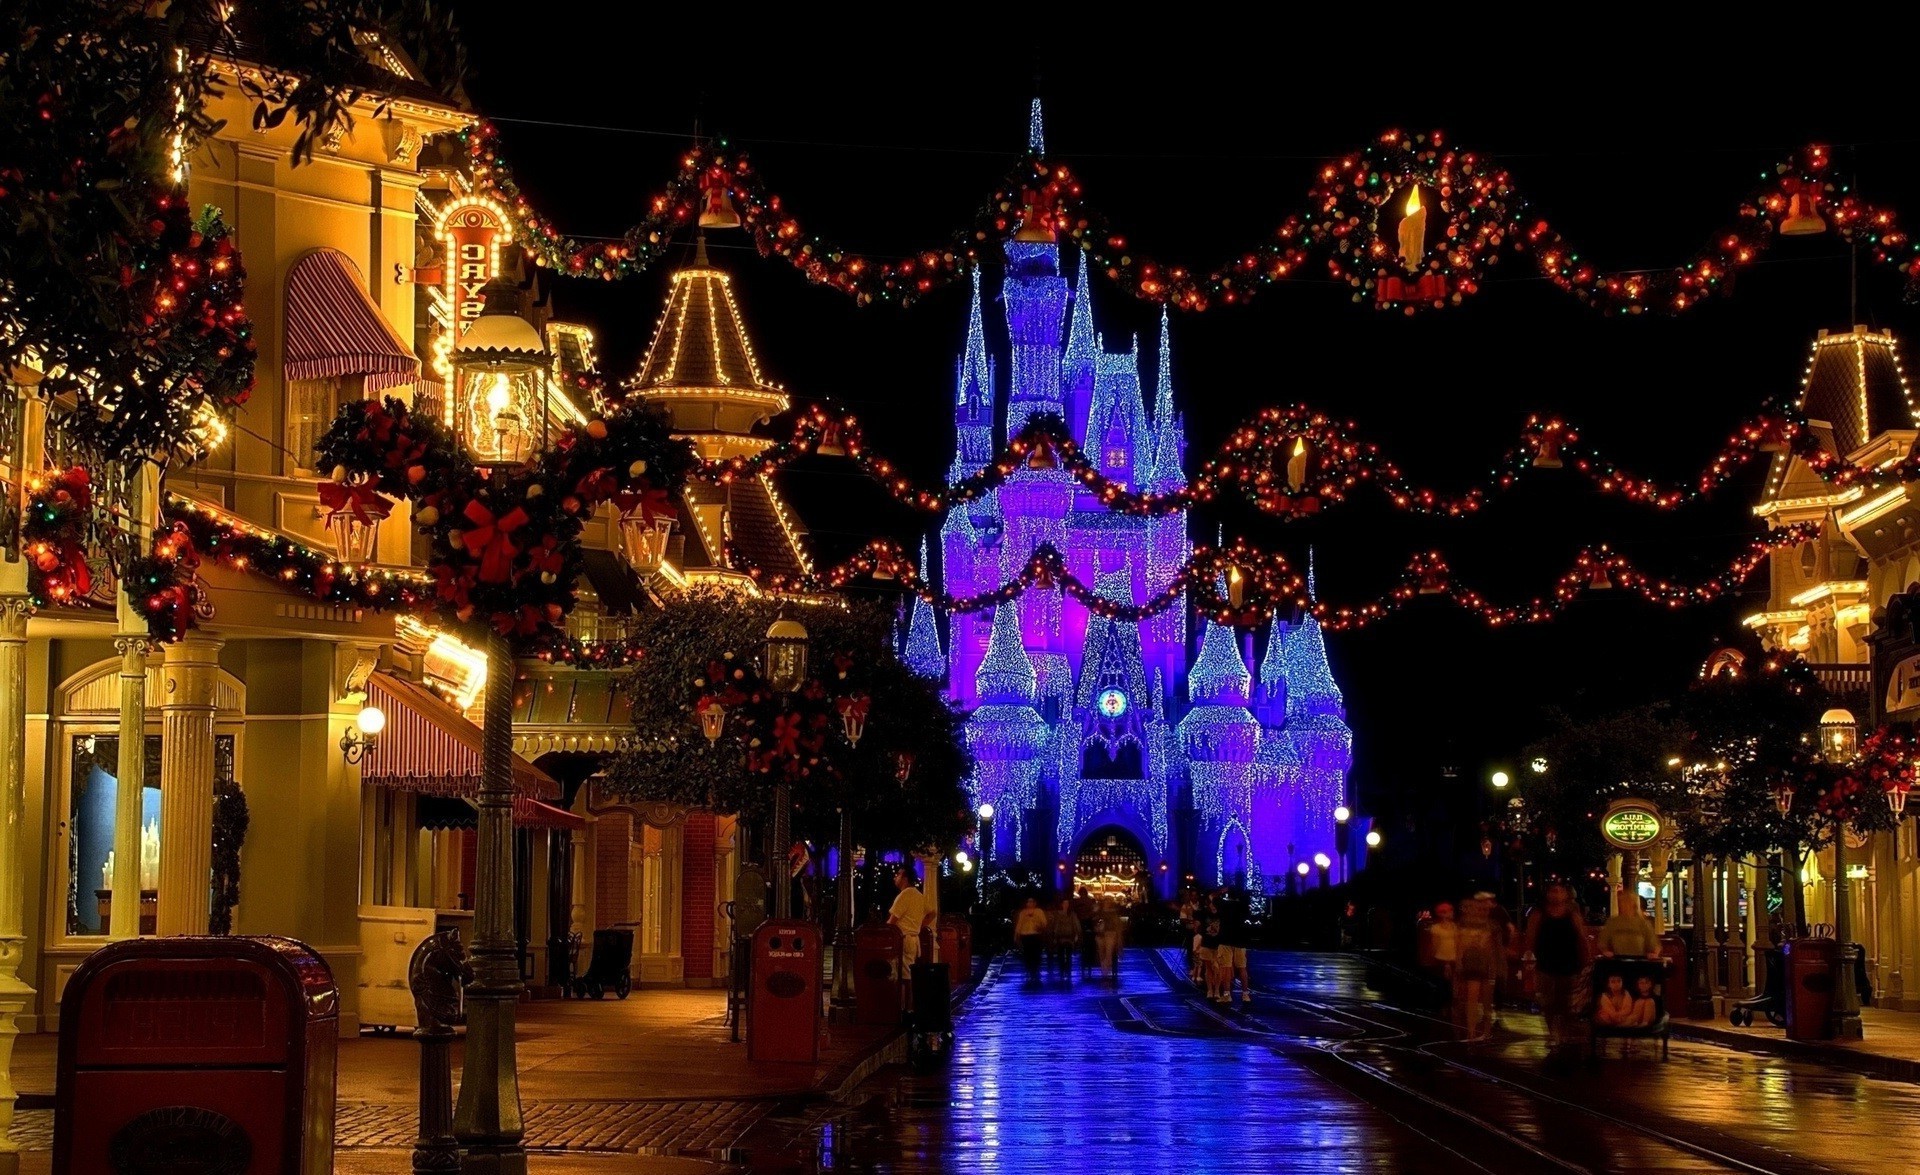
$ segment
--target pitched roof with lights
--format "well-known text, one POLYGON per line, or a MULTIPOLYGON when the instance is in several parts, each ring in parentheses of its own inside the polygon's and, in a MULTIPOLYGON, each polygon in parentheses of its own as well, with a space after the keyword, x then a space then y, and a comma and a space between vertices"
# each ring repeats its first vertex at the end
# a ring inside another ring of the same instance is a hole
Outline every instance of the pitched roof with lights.
POLYGON ((1851 454, 1883 431, 1913 429, 1920 420, 1915 411, 1897 352, 1897 342, 1891 334, 1857 326, 1848 334, 1822 334, 1815 340, 1800 401, 1801 410, 1809 419, 1826 422, 1832 428, 1833 442, 1841 456, 1851 454))
POLYGON ((787 410, 787 392, 762 374, 730 286, 731 276, 709 263, 703 239, 699 241, 692 264, 671 274, 670 294, 639 370, 627 385, 646 396, 683 395, 689 392, 735 393, 766 398, 770 415, 787 410))

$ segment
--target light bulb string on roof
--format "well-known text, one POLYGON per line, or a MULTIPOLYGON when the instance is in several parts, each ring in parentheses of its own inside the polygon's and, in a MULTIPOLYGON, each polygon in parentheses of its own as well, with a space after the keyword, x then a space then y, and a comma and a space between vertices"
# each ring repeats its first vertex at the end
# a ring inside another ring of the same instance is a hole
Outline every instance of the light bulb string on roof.
MULTIPOLYGON (((1086 197, 1073 167, 1034 150, 1020 159, 967 223, 935 245, 893 258, 874 258, 821 236, 797 218, 745 154, 721 138, 695 142, 682 153, 676 173, 646 203, 646 215, 616 240, 591 240, 562 234, 533 207, 501 154, 497 127, 485 121, 464 132, 475 186, 509 213, 516 241, 540 264, 566 274, 611 280, 639 274, 661 259, 678 233, 701 222, 742 227, 762 255, 781 257, 814 282, 840 290, 860 302, 906 302, 959 280, 991 249, 1023 232, 1043 241, 1063 235, 1111 280, 1138 298, 1192 311, 1244 302, 1263 286, 1297 278, 1348 284, 1354 301, 1407 312, 1456 305, 1485 285, 1487 269, 1511 252, 1530 252, 1539 273, 1560 289, 1608 313, 1679 313, 1731 288, 1734 273, 1757 262, 1779 236, 1832 232, 1873 260, 1920 280, 1920 253, 1890 209, 1864 201, 1832 171, 1828 147, 1809 144, 1764 173, 1733 219, 1684 263, 1648 269, 1603 271, 1530 207, 1508 171, 1485 156, 1452 146, 1445 134, 1390 131, 1317 169, 1303 210, 1285 216, 1267 239, 1210 272, 1166 263, 1139 252, 1086 197)), ((885 184, 892 169, 863 152, 840 178, 848 190, 885 184)), ((1166 184, 1168 218, 1189 215, 1192 185, 1166 184)), ((1231 187, 1235 164, 1224 156, 1216 169, 1231 187)))
POLYGON ((1263 512, 1285 521, 1309 517, 1344 501, 1360 486, 1371 486, 1397 508, 1419 515, 1458 517, 1470 516, 1533 470, 1571 469, 1601 492, 1662 509, 1674 509, 1710 496, 1757 456, 1792 449, 1802 451, 1821 475, 1835 482, 1920 480, 1920 456, 1892 467, 1868 470, 1822 454, 1798 414, 1763 413, 1741 424, 1691 480, 1669 484, 1628 471, 1582 441, 1576 427, 1556 417, 1533 416, 1481 485, 1451 492, 1412 484, 1377 444, 1361 438, 1356 423, 1334 419, 1303 405, 1267 408, 1240 424, 1182 487, 1161 492, 1139 491, 1103 472, 1074 439, 1059 415, 1034 415, 986 466, 950 485, 932 490, 904 474, 895 462, 870 452, 857 417, 815 404, 798 413, 789 436, 757 452, 705 460, 692 475, 719 485, 776 471, 811 453, 846 457, 903 505, 932 515, 986 496, 1024 468, 1057 467, 1069 473, 1102 505, 1116 513, 1156 517, 1178 513, 1232 491, 1263 512))
POLYGON ((1693 584, 1650 575, 1604 544, 1583 549, 1545 595, 1514 603, 1495 603, 1475 589, 1455 581, 1446 558, 1437 550, 1414 555, 1391 588, 1370 600, 1336 605, 1308 596, 1305 579, 1282 554, 1257 550, 1240 541, 1230 546, 1198 546, 1171 579, 1140 603, 1108 597, 1074 573, 1059 550, 1048 542, 1037 545, 1018 574, 983 592, 957 597, 931 585, 905 549, 893 540, 876 539, 840 564, 810 577, 768 575, 729 549, 731 563, 774 592, 818 592, 842 589, 860 578, 892 579, 935 607, 950 613, 975 613, 1018 599, 1030 589, 1058 589, 1098 616, 1124 621, 1141 621, 1183 605, 1216 623, 1255 628, 1277 613, 1312 615, 1328 630, 1354 630, 1377 622, 1423 596, 1443 598, 1495 627, 1546 622, 1587 593, 1619 589, 1673 609, 1715 602, 1744 583, 1774 550, 1802 543, 1818 534, 1815 524, 1794 524, 1755 539, 1718 574, 1693 584))

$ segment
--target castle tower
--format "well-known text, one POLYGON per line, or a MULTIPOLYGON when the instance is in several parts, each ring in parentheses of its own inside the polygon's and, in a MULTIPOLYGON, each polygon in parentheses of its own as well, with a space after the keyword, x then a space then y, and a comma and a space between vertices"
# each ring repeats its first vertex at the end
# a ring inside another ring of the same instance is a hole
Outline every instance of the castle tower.
POLYGON ((1200 649, 1187 679, 1191 707, 1178 725, 1179 743, 1184 753, 1196 816, 1198 860, 1189 863, 1189 871, 1211 878, 1215 884, 1240 883, 1260 872, 1255 845, 1254 767, 1261 735, 1259 724, 1247 708, 1253 679, 1243 659, 1232 627, 1204 621, 1200 649))
POLYGON ((1040 756, 1048 741, 1048 728, 1034 708, 1038 675, 1020 640, 1017 609, 1011 604, 1001 604, 994 609, 988 648, 975 673, 975 695, 981 700, 965 724, 969 747, 976 760, 971 790, 974 803, 989 802, 996 808, 994 858, 1020 855, 1023 829, 1038 798, 1036 786, 1041 768, 1040 756))
POLYGON ((1345 781, 1352 764, 1352 733, 1346 722, 1343 699, 1328 662, 1323 635, 1317 620, 1309 613, 1285 634, 1282 645, 1288 692, 1284 736, 1293 744, 1300 767, 1295 807, 1298 816, 1295 844, 1320 846, 1331 845, 1333 837, 1333 809, 1345 801, 1345 781))
MULTIPOLYGON (((932 609, 926 599, 916 594, 913 600, 910 619, 902 659, 907 668, 918 676, 937 681, 946 675, 946 657, 940 646, 940 640, 932 609)), ((926 541, 923 536, 918 572, 923 579, 929 578, 930 567, 926 541)))

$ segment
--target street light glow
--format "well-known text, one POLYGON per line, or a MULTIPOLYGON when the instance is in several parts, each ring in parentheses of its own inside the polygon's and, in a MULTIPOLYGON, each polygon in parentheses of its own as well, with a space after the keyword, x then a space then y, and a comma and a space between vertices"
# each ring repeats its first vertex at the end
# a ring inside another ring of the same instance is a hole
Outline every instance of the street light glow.
POLYGON ((1330 857, 1323 852, 1315 854, 1313 861, 1314 865, 1322 870, 1330 868, 1332 862, 1330 857))
POLYGON ((1310 867, 1307 862, 1303 861, 1296 864, 1296 871, 1299 876, 1304 877, 1308 875, 1310 871, 1310 867))
POLYGON ((1333 812, 1333 816, 1336 822, 1342 824, 1347 823, 1351 816, 1351 811, 1349 807, 1343 804, 1336 807, 1333 812))
POLYGON ((1504 771, 1495 771, 1491 777, 1492 786, 1498 789, 1503 789, 1510 785, 1511 779, 1508 773, 1504 771))
POLYGON ((1536 757, 1530 761, 1530 768, 1534 774, 1545 774, 1548 769, 1548 761, 1543 757, 1536 757))
POLYGON ((1365 842, 1369 848, 1378 848, 1382 842, 1381 834, 1376 830, 1369 830, 1365 837, 1365 842))
POLYGON ((989 802, 982 802, 976 809, 977 814, 981 820, 990 820, 994 817, 995 811, 994 806, 989 802))

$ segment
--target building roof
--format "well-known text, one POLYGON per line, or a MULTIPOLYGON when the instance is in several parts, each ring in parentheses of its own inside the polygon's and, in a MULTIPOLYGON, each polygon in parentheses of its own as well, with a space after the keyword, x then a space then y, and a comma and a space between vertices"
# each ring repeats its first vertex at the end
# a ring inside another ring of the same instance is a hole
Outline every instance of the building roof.
POLYGON ((1856 325, 1850 333, 1830 334, 1823 330, 1815 340, 1800 401, 1801 411, 1811 420, 1826 422, 1832 427, 1833 442, 1840 456, 1851 454, 1881 432, 1914 428, 1919 423, 1897 355, 1897 342, 1891 334, 1856 325))
MULTIPOLYGON (((282 73, 292 73, 292 51, 284 42, 284 38, 247 3, 228 5, 224 37, 198 21, 188 28, 185 40, 196 49, 209 52, 214 58, 282 73)), ((419 68, 400 46, 381 36, 359 39, 364 65, 349 69, 352 81, 373 94, 462 111, 469 109, 463 96, 449 96, 421 79, 419 68)))
POLYGON ((763 376, 730 287, 730 275, 710 264, 701 238, 692 264, 672 274, 669 296, 638 372, 627 382, 629 387, 651 395, 705 391, 760 394, 769 399, 769 416, 788 409, 786 391, 763 376))
POLYGON ((691 527, 692 539, 686 544, 682 566, 742 570, 757 568, 768 574, 796 579, 809 573, 809 561, 803 545, 805 530, 780 498, 769 477, 764 475, 719 485, 689 482, 683 492, 691 507, 723 507, 725 520, 721 534, 702 526, 691 527))

